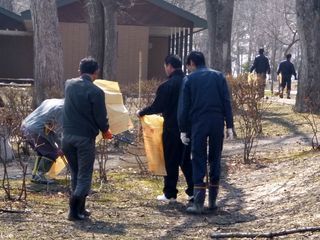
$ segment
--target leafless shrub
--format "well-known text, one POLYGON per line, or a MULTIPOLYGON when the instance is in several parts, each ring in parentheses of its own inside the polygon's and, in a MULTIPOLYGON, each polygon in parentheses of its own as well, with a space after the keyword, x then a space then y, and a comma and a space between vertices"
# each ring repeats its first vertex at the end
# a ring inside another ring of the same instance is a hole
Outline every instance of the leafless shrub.
POLYGON ((319 113, 313 113, 312 109, 316 109, 315 105, 310 98, 306 98, 305 100, 306 104, 305 105, 310 107, 306 113, 301 113, 300 116, 305 120, 307 125, 311 128, 313 136, 311 142, 313 151, 314 150, 320 150, 320 146, 318 133, 319 133, 318 125, 320 121, 320 117, 319 113))
POLYGON ((161 81, 157 79, 153 79, 149 80, 141 81, 140 85, 141 95, 139 100, 139 83, 137 82, 128 85, 122 86, 121 87, 122 92, 125 100, 125 104, 131 114, 135 113, 137 109, 150 105, 154 99, 156 92, 157 89, 161 83, 161 81))
POLYGON ((4 146, 8 143, 11 143, 12 149, 5 148, 0 149, 3 154, 0 158, 3 168, 2 187, 4 190, 6 195, 6 199, 11 200, 26 200, 27 195, 26 186, 26 175, 29 158, 29 156, 25 154, 25 143, 24 138, 20 130, 20 126, 23 119, 29 114, 31 110, 30 108, 32 99, 30 96, 31 91, 30 89, 8 88, 1 88, 4 105, 0 110, 0 124, 1 134, 0 139, 4 142, 0 146, 4 146), (22 181, 21 186, 14 189, 10 182, 10 178, 8 170, 8 163, 12 160, 20 167, 22 174, 22 181), (13 152, 13 159, 9 159, 8 153, 11 149, 13 152), (17 190, 17 195, 14 195, 12 190, 17 190))
POLYGON ((248 74, 241 74, 236 77, 228 76, 227 78, 230 88, 231 88, 233 109, 235 117, 235 121, 238 122, 241 136, 240 136, 243 140, 244 145, 243 160, 244 164, 249 164, 253 162, 256 153, 252 151, 257 144, 257 136, 262 133, 262 116, 266 109, 267 105, 267 101, 262 97, 260 81, 248 81, 248 74))
POLYGON ((99 168, 99 179, 101 183, 106 183, 107 181, 107 171, 106 166, 108 158, 108 144, 107 140, 102 139, 97 145, 96 150, 96 159, 98 160, 99 168))

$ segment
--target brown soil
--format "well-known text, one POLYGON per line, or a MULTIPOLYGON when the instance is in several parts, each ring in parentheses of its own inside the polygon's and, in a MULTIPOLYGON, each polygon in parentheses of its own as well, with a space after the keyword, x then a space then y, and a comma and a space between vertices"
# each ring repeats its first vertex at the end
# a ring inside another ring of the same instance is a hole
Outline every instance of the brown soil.
MULTIPOLYGON (((26 203, 0 201, 0 209, 12 209, 22 211, 17 213, 2 211, 0 215, 0 239, 210 239, 210 234, 217 232, 251 232, 256 233, 311 226, 320 226, 320 190, 319 186, 320 178, 320 153, 310 151, 309 140, 310 135, 291 135, 265 137, 260 139, 257 149, 257 159, 255 163, 250 165, 241 164, 242 146, 240 140, 226 142, 224 152, 224 170, 218 204, 219 208, 217 212, 196 216, 188 215, 185 211, 187 200, 183 190, 185 185, 182 176, 179 185, 178 202, 173 204, 159 203, 154 199, 162 190, 162 178, 140 174, 138 167, 130 167, 126 164, 120 164, 116 155, 110 163, 108 174, 108 182, 101 185, 95 176, 93 191, 88 200, 88 207, 92 212, 91 220, 80 222, 71 222, 67 220, 68 189, 63 176, 57 185, 48 187, 35 185, 28 183, 28 197, 26 203)), ((279 237, 274 239, 320 239, 320 232, 307 233, 279 237)), ((125 159, 133 159, 129 156, 120 156, 125 159)))

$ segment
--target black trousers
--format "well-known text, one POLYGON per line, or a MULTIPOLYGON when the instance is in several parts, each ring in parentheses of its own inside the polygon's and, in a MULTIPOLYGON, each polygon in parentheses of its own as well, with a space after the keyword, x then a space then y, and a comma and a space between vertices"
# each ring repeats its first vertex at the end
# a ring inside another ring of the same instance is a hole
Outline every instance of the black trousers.
POLYGON ((207 163, 209 163, 209 178, 210 184, 214 185, 218 184, 220 179, 221 155, 223 146, 224 132, 224 120, 223 116, 212 114, 214 115, 207 115, 197 119, 192 125, 192 153, 193 175, 194 185, 197 187, 203 187, 206 185, 204 179, 206 175, 207 169, 207 163), (209 144, 209 154, 207 152, 209 144))
POLYGON ((62 142, 62 148, 65 155, 68 161, 70 169, 71 175, 71 182, 72 194, 77 197, 82 197, 87 196, 91 188, 92 177, 95 157, 95 138, 90 138, 79 136, 64 134, 62 142))
POLYGON ((291 75, 290 77, 286 76, 283 76, 282 79, 281 86, 283 90, 286 86, 287 87, 287 91, 291 91, 291 75))
POLYGON ((163 143, 165 163, 167 174, 164 178, 164 185, 163 192, 167 198, 176 198, 178 192, 177 188, 177 184, 179 176, 179 167, 180 167, 185 177, 187 184, 186 194, 192 197, 193 193, 192 166, 191 161, 191 155, 190 157, 191 147, 183 145, 180 139, 180 133, 178 129, 164 129, 163 134, 163 143))

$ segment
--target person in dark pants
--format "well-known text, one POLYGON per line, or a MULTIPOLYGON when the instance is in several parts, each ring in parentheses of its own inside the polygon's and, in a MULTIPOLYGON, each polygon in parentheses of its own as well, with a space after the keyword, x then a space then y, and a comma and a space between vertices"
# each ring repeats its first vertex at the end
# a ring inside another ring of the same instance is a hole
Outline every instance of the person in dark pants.
POLYGON ((181 143, 177 119, 177 111, 179 99, 179 95, 183 82, 184 74, 182 70, 182 66, 181 59, 176 55, 170 55, 165 58, 164 65, 165 71, 168 77, 168 79, 158 87, 154 102, 149 106, 137 112, 138 117, 141 117, 145 115, 157 114, 161 113, 164 119, 163 132, 163 146, 164 150, 165 166, 167 174, 164 178, 164 182, 163 195, 158 196, 157 199, 161 201, 176 201, 178 191, 177 188, 177 183, 179 175, 179 165, 184 175, 188 186, 185 192, 189 196, 188 200, 191 201, 193 198, 193 191, 192 168, 190 156, 190 149, 181 143))
POLYGON ((200 52, 194 51, 187 56, 187 67, 192 73, 186 77, 182 92, 182 102, 178 117, 179 125, 181 133, 181 139, 184 144, 191 142, 191 148, 193 172, 194 190, 194 205, 187 208, 187 212, 192 213, 202 213, 204 210, 204 205, 206 190, 206 185, 204 180, 207 170, 207 160, 209 163, 209 209, 215 210, 216 206, 216 200, 218 193, 220 177, 221 154, 223 145, 224 133, 224 122, 226 122, 227 130, 227 138, 233 139, 233 118, 230 97, 226 79, 222 73, 206 67, 204 55, 200 52), (191 140, 186 133, 189 127, 191 123, 191 140), (209 143, 209 153, 207 156, 207 143, 209 143))
POLYGON ((282 61, 279 65, 277 72, 277 75, 281 74, 281 80, 280 95, 279 93, 280 98, 283 98, 283 93, 286 86, 287 88, 287 98, 290 99, 291 83, 291 79, 292 75, 294 76, 297 81, 297 79, 296 72, 293 63, 291 63, 291 54, 287 54, 286 56, 286 60, 282 61))
POLYGON ((79 68, 81 77, 67 80, 65 86, 65 102, 63 110, 63 131, 62 148, 69 164, 71 175, 71 188, 72 192, 70 198, 69 204, 70 208, 68 219, 72 221, 77 220, 82 220, 91 214, 85 208, 86 197, 90 191, 95 157, 95 138, 101 130, 104 139, 108 139, 112 137, 109 128, 105 103, 105 96, 103 91, 92 83, 98 77, 98 64, 94 59, 89 57, 81 60, 79 68))
POLYGON ((259 50, 259 55, 255 57, 254 62, 251 68, 250 67, 250 72, 251 74, 254 70, 257 73, 258 77, 258 83, 260 88, 259 95, 262 99, 264 96, 264 91, 266 84, 266 74, 270 74, 270 67, 269 60, 264 54, 264 50, 265 49, 261 48, 259 50))
POLYGON ((37 154, 37 156, 32 173, 32 178, 30 182, 42 184, 50 184, 55 182, 51 179, 47 179, 45 175, 51 168, 57 158, 63 154, 61 148, 62 126, 62 112, 64 101, 64 99, 47 99, 41 103, 39 107, 38 107, 22 121, 21 130, 27 142, 37 154))

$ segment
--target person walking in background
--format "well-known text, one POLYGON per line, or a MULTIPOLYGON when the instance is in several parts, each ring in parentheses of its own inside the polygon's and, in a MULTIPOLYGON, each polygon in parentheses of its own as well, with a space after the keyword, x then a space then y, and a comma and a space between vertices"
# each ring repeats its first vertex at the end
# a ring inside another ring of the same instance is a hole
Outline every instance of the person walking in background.
POLYGON ((291 84, 291 80, 292 74, 295 78, 296 81, 297 79, 295 68, 292 62, 291 61, 291 54, 287 54, 286 56, 286 60, 282 61, 279 65, 277 72, 277 75, 281 74, 281 81, 280 92, 279 94, 280 98, 283 98, 284 89, 287 88, 287 98, 290 99, 291 84))
POLYGON ((179 125, 181 133, 181 141, 187 145, 191 142, 191 148, 194 186, 194 205, 187 208, 187 212, 192 213, 203 213, 206 190, 206 185, 204 180, 207 170, 207 160, 209 163, 209 209, 213 211, 216 207, 216 199, 218 194, 220 177, 221 154, 223 145, 224 133, 224 121, 226 122, 227 130, 227 138, 233 139, 233 118, 230 97, 226 79, 222 73, 206 67, 203 53, 194 51, 187 56, 187 67, 191 74, 186 77, 182 92, 182 102, 178 117, 179 125), (191 123, 191 139, 186 135, 191 123), (209 144, 209 155, 207 155, 207 141, 209 144))
POLYGON ((99 69, 98 64, 94 59, 89 57, 81 60, 79 68, 81 77, 67 80, 65 86, 65 104, 63 110, 63 132, 62 147, 69 164, 71 175, 71 189, 72 191, 69 202, 69 214, 68 219, 72 221, 77 220, 82 220, 89 216, 90 212, 85 209, 86 198, 90 190, 91 186, 94 162, 95 158, 95 138, 101 130, 104 139, 108 139, 112 138, 109 128, 105 103, 105 95, 103 91, 92 83, 97 78, 99 69))
POLYGON ((45 175, 50 169, 58 157, 63 155, 61 148, 62 126, 62 110, 64 103, 64 99, 47 99, 41 103, 39 107, 37 108, 22 121, 21 129, 27 142, 37 154, 33 169, 31 182, 42 184, 50 184, 55 182, 51 179, 47 179, 45 175))
POLYGON ((259 55, 255 57, 254 62, 250 69, 250 73, 252 73, 254 70, 257 74, 257 79, 259 87, 259 95, 262 99, 264 96, 264 92, 266 84, 266 74, 270 74, 270 67, 269 60, 264 54, 264 50, 265 49, 261 48, 259 50, 259 55))
POLYGON ((193 198, 193 191, 192 168, 190 156, 190 148, 183 145, 180 139, 180 135, 177 118, 177 111, 179 99, 179 95, 183 82, 184 74, 182 70, 182 65, 180 57, 176 55, 168 55, 164 61, 164 68, 168 79, 158 87, 154 102, 149 106, 137 112, 138 117, 141 117, 145 115, 157 114, 161 113, 164 119, 163 132, 163 146, 164 150, 165 166, 167 174, 164 178, 164 182, 163 195, 158 196, 157 199, 161 201, 176 201, 178 191, 177 188, 177 183, 179 175, 179 166, 184 174, 188 186, 185 193, 189 196, 188 200, 191 201, 193 198))

